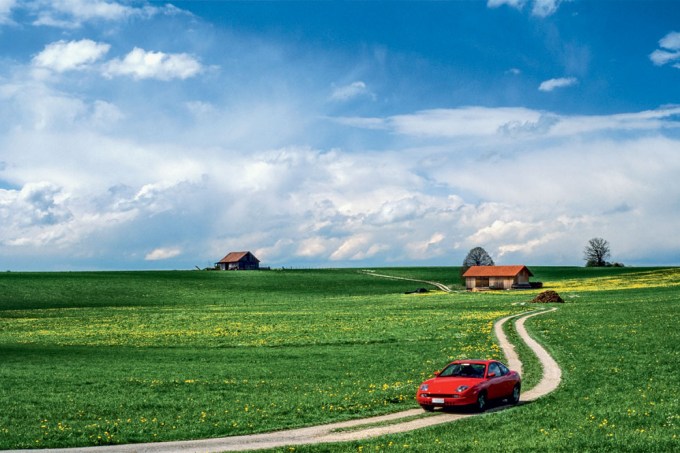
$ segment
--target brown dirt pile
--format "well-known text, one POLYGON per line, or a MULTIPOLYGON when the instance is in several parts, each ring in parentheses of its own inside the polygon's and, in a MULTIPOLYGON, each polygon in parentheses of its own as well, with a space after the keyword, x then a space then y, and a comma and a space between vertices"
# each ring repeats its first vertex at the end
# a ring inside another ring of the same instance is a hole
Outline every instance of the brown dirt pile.
POLYGON ((564 301, 557 292, 551 290, 547 290, 542 292, 535 297, 532 301, 534 303, 564 303, 564 301))

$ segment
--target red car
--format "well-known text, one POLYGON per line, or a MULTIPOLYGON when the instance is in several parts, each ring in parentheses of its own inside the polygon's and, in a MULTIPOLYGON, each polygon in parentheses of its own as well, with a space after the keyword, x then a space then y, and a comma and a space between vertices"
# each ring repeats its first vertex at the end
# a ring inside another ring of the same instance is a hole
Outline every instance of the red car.
POLYGON ((486 409, 489 401, 494 400, 508 399, 510 403, 517 404, 520 398, 521 380, 519 373, 509 370, 503 363, 493 360, 457 360, 447 365, 442 371, 435 373, 435 377, 425 381, 420 386, 417 393, 417 401, 425 411, 432 411, 436 407, 465 406, 472 406, 481 412, 486 409))

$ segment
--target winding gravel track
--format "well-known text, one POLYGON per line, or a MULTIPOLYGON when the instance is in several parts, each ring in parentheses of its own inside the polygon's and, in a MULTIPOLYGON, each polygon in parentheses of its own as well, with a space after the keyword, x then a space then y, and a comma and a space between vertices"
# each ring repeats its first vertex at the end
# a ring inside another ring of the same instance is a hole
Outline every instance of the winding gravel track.
MULTIPOLYGON (((403 432, 445 423, 472 416, 477 414, 437 412, 433 415, 426 416, 420 408, 381 416, 284 431, 259 434, 199 440, 134 444, 92 447, 34 450, 29 451, 45 453, 199 453, 253 450, 295 445, 350 441, 403 432)), ((543 309, 504 318, 496 322, 494 328, 499 344, 507 358, 507 364, 512 369, 521 370, 522 364, 503 331, 503 325, 510 319, 517 318, 516 325, 517 333, 536 354, 543 367, 543 377, 537 386, 522 394, 521 401, 526 402, 534 400, 555 390, 559 385, 561 377, 561 370, 555 361, 542 346, 529 336, 524 326, 524 322, 531 317, 549 313, 557 309, 553 308, 548 310, 543 309)), ((8 453, 25 452, 29 450, 13 450, 8 453)), ((503 410, 502 406, 488 412, 503 410)))

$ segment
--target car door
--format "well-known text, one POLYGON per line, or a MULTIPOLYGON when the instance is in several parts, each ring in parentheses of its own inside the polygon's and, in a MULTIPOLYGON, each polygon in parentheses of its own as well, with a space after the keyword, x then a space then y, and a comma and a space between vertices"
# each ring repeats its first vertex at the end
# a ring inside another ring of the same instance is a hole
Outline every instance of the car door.
POLYGON ((493 362, 489 364, 487 372, 487 397, 490 399, 496 399, 502 397, 504 392, 503 383, 503 379, 500 368, 496 362, 493 362))
POLYGON ((512 395, 513 390, 515 382, 515 378, 510 374, 510 370, 502 364, 498 362, 498 365, 502 382, 502 397, 506 397, 512 395))

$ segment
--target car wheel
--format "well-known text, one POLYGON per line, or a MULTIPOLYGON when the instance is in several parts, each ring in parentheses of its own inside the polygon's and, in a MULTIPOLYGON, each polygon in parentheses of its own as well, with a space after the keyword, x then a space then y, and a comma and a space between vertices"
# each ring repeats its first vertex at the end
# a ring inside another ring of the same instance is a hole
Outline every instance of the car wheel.
POLYGON ((510 401, 512 404, 516 404, 519 402, 520 398, 520 385, 518 384, 514 386, 510 401))
POLYGON ((475 406, 477 411, 479 412, 483 412, 486 410, 487 406, 487 400, 486 393, 484 392, 480 392, 478 396, 476 406, 475 406))
POLYGON ((434 406, 430 405, 421 405, 421 406, 425 411, 429 412, 433 412, 434 410, 434 406))

